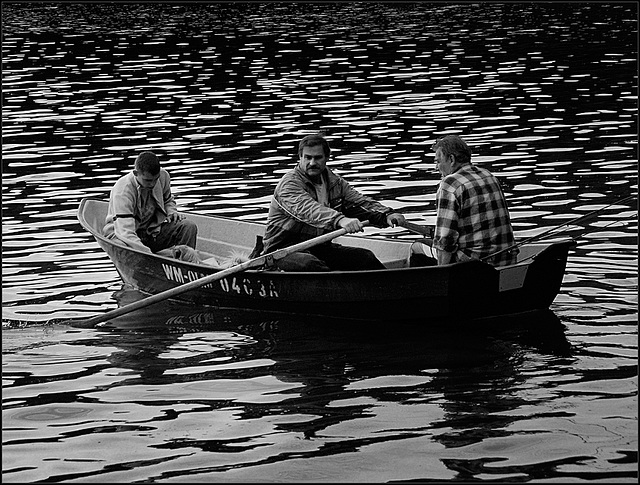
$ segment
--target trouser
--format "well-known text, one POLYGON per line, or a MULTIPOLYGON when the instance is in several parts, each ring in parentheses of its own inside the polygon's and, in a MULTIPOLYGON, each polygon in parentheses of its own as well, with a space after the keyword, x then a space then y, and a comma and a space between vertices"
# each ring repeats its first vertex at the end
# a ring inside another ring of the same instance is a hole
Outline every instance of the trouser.
POLYGON ((143 230, 138 231, 138 235, 143 243, 150 248, 153 253, 169 248, 173 246, 183 244, 195 249, 197 236, 197 227, 195 223, 186 219, 163 223, 160 227, 160 231, 158 235, 154 237, 148 234, 143 230))
POLYGON ((330 242, 313 247, 305 251, 295 252, 277 261, 275 266, 285 271, 331 271, 366 270, 385 269, 385 267, 377 258, 372 251, 363 248, 349 247, 330 242))
POLYGON ((412 244, 409 262, 410 267, 429 266, 437 265, 437 260, 435 256, 435 252, 432 247, 433 241, 431 238, 425 238, 423 239, 418 239, 412 244))

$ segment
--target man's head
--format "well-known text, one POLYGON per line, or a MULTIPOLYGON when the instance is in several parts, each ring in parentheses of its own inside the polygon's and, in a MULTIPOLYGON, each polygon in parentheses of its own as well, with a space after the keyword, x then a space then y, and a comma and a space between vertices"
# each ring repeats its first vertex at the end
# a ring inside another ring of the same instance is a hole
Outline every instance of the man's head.
POLYGON ((307 176, 312 179, 318 178, 326 168, 326 163, 330 154, 330 148, 328 143, 321 135, 309 135, 300 140, 298 151, 300 168, 304 171, 307 176))
POLYGON ((433 147, 435 154, 435 160, 437 168, 443 177, 448 175, 456 171, 463 165, 471 162, 471 151, 467 144, 457 135, 447 135, 437 140, 433 147))
POLYGON ((135 167, 133 172, 139 185, 144 188, 153 188, 160 176, 160 165, 158 157, 152 152, 146 151, 139 154, 135 162, 135 167))

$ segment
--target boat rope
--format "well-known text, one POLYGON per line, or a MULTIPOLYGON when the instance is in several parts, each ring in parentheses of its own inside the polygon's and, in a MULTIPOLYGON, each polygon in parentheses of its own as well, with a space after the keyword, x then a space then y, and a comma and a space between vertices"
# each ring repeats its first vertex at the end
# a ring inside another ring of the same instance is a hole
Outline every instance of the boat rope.
POLYGON ((637 198, 637 195, 632 195, 617 200, 607 205, 564 223, 541 233, 518 242, 508 247, 484 257, 479 259, 482 261, 492 258, 504 252, 510 251, 521 246, 529 243, 567 230, 567 228, 560 231, 557 231, 562 227, 571 225, 595 215, 614 205, 623 203, 629 200, 637 198))

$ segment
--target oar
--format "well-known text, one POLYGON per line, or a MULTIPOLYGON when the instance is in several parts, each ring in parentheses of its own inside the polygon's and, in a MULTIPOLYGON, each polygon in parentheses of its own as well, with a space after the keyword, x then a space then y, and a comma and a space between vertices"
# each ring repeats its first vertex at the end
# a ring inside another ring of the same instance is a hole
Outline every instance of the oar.
MULTIPOLYGON (((251 259, 240 264, 215 273, 156 294, 135 302, 82 321, 69 320, 64 322, 75 327, 89 328, 97 324, 176 296, 185 292, 222 279, 228 276, 239 273, 248 269, 260 267, 281 259, 292 253, 305 250, 332 240, 347 233, 345 228, 340 229, 264 255, 251 259)), ((369 225, 369 221, 363 221, 363 226, 369 225)))
POLYGON ((514 249, 533 241, 541 239, 554 234, 561 228, 565 226, 568 226, 590 217, 616 204, 622 203, 637 197, 637 195, 622 198, 603 207, 571 220, 558 226, 556 226, 548 230, 518 242, 508 247, 480 259, 483 260, 489 259, 495 256, 514 249))
POLYGON ((413 223, 405 221, 399 225, 405 228, 414 233, 423 235, 426 237, 433 237, 433 226, 426 226, 413 223))

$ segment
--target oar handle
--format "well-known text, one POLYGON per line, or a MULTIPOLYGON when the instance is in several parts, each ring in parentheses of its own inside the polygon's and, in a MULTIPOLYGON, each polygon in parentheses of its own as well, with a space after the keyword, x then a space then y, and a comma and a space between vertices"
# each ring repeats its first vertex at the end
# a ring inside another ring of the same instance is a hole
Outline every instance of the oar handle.
MULTIPOLYGON (((232 267, 167 290, 145 298, 130 304, 78 322, 68 322, 74 326, 87 328, 122 315, 148 306, 163 300, 171 298, 188 291, 219 280, 231 275, 253 268, 261 267, 268 262, 276 261, 296 252, 305 250, 332 240, 347 233, 346 229, 342 228, 337 230, 267 254, 252 259, 232 267)), ((363 221, 363 226, 369 225, 369 221, 363 221)))
POLYGON ((400 226, 405 228, 412 232, 423 235, 423 236, 431 238, 433 237, 434 230, 434 226, 426 226, 413 223, 405 221, 400 224, 400 226))

